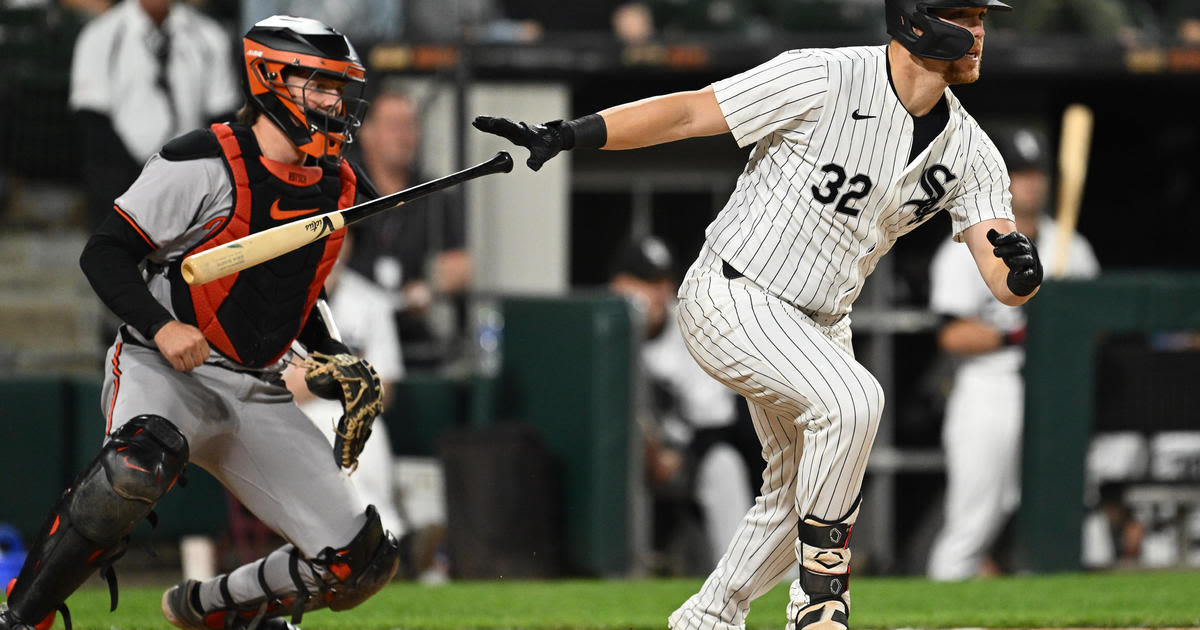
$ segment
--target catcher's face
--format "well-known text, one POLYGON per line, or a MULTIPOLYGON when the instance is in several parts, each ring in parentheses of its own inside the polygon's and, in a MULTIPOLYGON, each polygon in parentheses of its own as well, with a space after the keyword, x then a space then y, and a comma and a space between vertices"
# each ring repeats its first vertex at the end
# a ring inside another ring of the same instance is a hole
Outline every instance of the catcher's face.
POLYGON ((330 77, 319 75, 306 76, 302 74, 289 74, 285 80, 289 92, 295 102, 299 103, 305 108, 328 114, 339 115, 343 110, 343 99, 346 83, 330 77))

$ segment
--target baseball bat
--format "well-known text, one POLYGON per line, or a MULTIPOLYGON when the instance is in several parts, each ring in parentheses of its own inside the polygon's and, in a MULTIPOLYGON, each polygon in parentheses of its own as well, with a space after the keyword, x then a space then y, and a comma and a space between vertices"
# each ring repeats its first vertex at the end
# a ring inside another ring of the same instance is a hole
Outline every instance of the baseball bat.
POLYGON ((341 210, 321 214, 251 234, 185 258, 181 266, 181 276, 189 285, 200 285, 261 263, 287 253, 325 237, 345 226, 427 195, 485 175, 512 172, 513 160, 507 152, 498 152, 494 157, 482 163, 434 180, 341 210))
POLYGON ((1087 172, 1094 121, 1093 111, 1086 105, 1075 103, 1064 109, 1058 159, 1059 180, 1056 219, 1057 227, 1054 254, 1050 267, 1050 277, 1061 278, 1066 274, 1072 237, 1076 230, 1087 172))

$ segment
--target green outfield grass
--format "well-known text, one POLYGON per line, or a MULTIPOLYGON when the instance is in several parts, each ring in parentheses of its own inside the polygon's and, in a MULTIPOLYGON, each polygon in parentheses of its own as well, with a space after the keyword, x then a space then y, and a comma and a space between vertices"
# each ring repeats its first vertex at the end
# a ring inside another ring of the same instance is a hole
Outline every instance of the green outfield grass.
MULTIPOLYGON (((853 582, 854 610, 851 619, 854 628, 929 628, 968 627, 1039 628, 1060 627, 1200 627, 1200 572, 1154 572, 1146 573, 1082 574, 1002 578, 944 585, 914 578, 860 578, 853 582)), ((305 630, 337 629, 386 630, 395 628, 439 630, 480 629, 664 629, 667 615, 699 586, 699 580, 598 580, 457 582, 433 587, 398 581, 355 610, 338 613, 323 611, 307 614, 302 624, 305 630)), ((108 613, 108 591, 97 579, 69 599, 74 627, 80 630, 145 630, 170 628, 159 614, 160 587, 122 587, 118 611, 108 613)), ((755 603, 747 624, 750 629, 783 628, 788 585, 781 584, 755 603)))

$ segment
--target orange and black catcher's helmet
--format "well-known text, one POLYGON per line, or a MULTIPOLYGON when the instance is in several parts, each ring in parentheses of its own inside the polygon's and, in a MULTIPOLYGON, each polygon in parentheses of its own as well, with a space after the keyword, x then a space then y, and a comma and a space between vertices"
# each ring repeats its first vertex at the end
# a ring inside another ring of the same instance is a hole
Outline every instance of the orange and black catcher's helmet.
POLYGON ((353 134, 360 124, 366 103, 362 96, 365 85, 365 69, 350 41, 341 33, 317 20, 276 15, 256 23, 245 35, 243 45, 245 71, 243 85, 246 97, 286 133, 289 138, 303 153, 335 165, 340 161, 343 145, 352 141, 353 134), (326 111, 305 107, 304 92, 320 89, 314 81, 319 77, 337 80, 343 86, 336 105, 326 111), (300 95, 295 97, 284 80, 295 75, 305 79, 300 95))
POLYGON ((963 57, 974 44, 974 35, 966 29, 942 20, 930 13, 930 9, 986 8, 990 10, 1010 11, 1012 7, 998 0, 885 0, 885 12, 887 32, 915 55, 931 59, 953 61, 963 57), (923 31, 919 36, 914 30, 914 26, 923 31))

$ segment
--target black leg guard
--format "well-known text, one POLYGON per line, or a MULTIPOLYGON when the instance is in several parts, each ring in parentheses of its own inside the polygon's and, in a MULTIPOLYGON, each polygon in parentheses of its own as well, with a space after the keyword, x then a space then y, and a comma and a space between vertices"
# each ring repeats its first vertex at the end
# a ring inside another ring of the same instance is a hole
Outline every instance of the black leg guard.
POLYGON ((367 522, 353 540, 342 549, 325 548, 314 563, 325 568, 335 579, 331 585, 326 598, 331 609, 337 611, 353 608, 383 588, 393 577, 399 567, 399 544, 389 531, 383 528, 377 511, 373 505, 368 507, 367 522))
POLYGON ((177 480, 188 459, 188 446, 185 438, 167 419, 144 414, 129 421, 112 434, 97 456, 56 503, 34 542, 8 597, 8 615, 26 624, 38 623, 59 607, 96 569, 107 567, 123 553, 127 536, 177 480))
POLYGON ((858 514, 861 496, 846 515, 836 521, 826 521, 810 515, 801 520, 799 527, 798 553, 801 559, 799 574, 800 587, 808 597, 808 604, 796 612, 793 619, 796 630, 843 630, 848 627, 850 600, 849 590, 851 553, 849 547, 850 535, 858 514))

